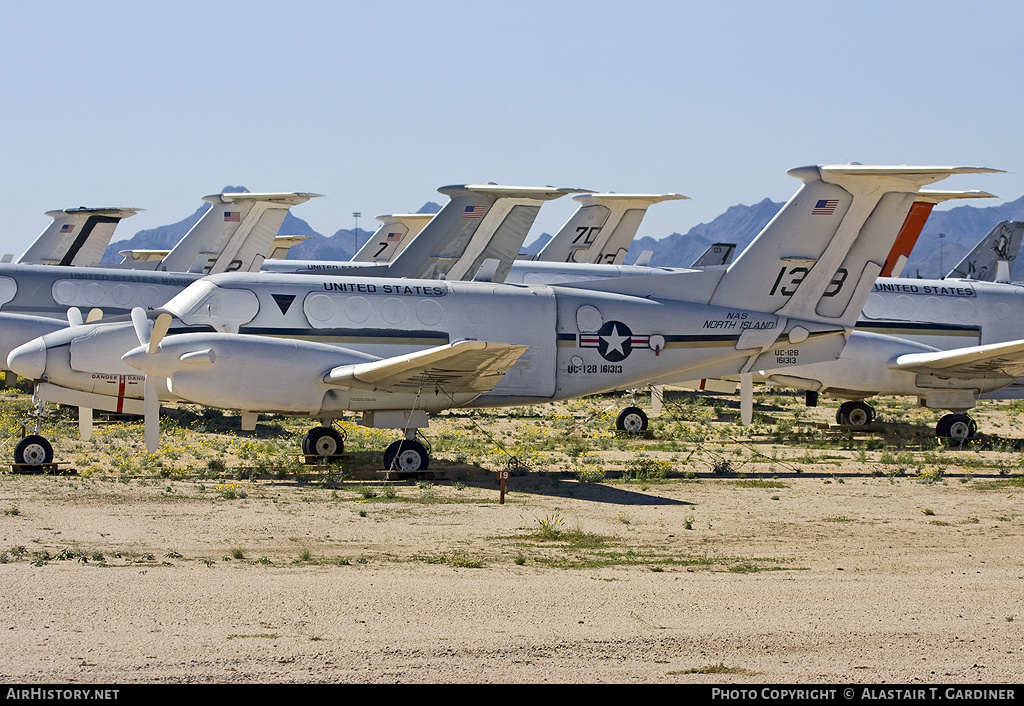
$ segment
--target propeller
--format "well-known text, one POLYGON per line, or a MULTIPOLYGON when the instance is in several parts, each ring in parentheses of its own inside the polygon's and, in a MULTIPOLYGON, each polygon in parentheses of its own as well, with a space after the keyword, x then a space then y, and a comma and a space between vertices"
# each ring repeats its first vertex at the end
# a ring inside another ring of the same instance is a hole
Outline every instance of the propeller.
MULTIPOLYGON (((167 313, 161 313, 153 323, 144 309, 137 307, 131 310, 131 318, 138 338, 141 344, 147 347, 147 353, 154 356, 158 351, 159 344, 168 332, 172 319, 171 315, 167 313)), ((160 404, 157 384, 158 378, 147 373, 145 377, 144 388, 144 422, 145 438, 147 449, 150 453, 156 453, 159 448, 159 414, 160 404)))

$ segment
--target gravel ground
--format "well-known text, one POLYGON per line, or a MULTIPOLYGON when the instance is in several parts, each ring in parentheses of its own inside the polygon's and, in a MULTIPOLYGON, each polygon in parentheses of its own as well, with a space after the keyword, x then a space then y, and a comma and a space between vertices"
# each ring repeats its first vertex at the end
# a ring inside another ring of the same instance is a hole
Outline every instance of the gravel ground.
POLYGON ((715 477, 654 483, 590 483, 538 474, 511 478, 503 505, 493 475, 466 468, 428 484, 373 482, 216 481, 112 480, 54 476, 0 476, 2 680, 23 683, 197 683, 220 682, 479 683, 1018 683, 1024 670, 1024 559, 1019 488, 994 475, 948 476, 930 484, 913 478, 873 476, 852 465, 831 472, 754 481, 715 477))

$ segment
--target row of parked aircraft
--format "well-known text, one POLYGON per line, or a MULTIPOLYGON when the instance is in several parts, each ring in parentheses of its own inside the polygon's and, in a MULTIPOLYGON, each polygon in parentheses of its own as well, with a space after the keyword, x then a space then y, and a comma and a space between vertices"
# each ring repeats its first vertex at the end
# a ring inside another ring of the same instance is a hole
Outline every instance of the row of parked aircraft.
MULTIPOLYGON (((432 413, 455 407, 498 407, 560 400, 617 390, 698 379, 739 380, 749 409, 749 385, 758 380, 847 399, 838 414, 841 423, 867 424, 872 412, 863 400, 877 394, 916 395, 924 406, 953 411, 939 422, 937 433, 962 439, 975 431, 965 414, 981 395, 1009 388, 1024 374, 1024 334, 1012 309, 1024 289, 1002 281, 902 279, 897 276, 933 205, 949 198, 990 197, 986 192, 934 192, 923 188, 951 175, 998 171, 976 167, 844 165, 806 166, 788 171, 803 185, 736 259, 729 244, 717 244, 689 269, 621 264, 648 207, 679 194, 600 194, 573 189, 466 185, 441 188, 450 201, 434 216, 380 216, 383 224, 351 263, 315 263, 266 257, 287 210, 316 194, 221 194, 205 198, 214 205, 175 249, 154 258, 128 255, 119 267, 76 266, 55 246, 64 267, 0 264, 0 347, 11 371, 34 381, 40 416, 48 402, 78 406, 82 435, 89 436, 93 409, 144 415, 148 449, 158 451, 160 402, 187 402, 241 412, 243 429, 252 429, 259 414, 282 413, 320 420, 303 438, 303 453, 326 456, 340 454, 344 442, 332 422, 348 412, 361 412, 361 424, 405 432, 385 453, 386 466, 414 472, 428 467, 428 450, 416 437, 432 413), (516 258, 542 204, 571 193, 581 206, 534 260, 516 258)), ((1024 226, 1009 222, 992 231, 1000 246, 984 263, 975 254, 973 274, 1003 272, 1024 226)), ((17 445, 14 461, 35 466, 52 462, 54 452, 37 428, 17 445)), ((646 414, 632 407, 619 416, 618 427, 636 431, 646 428, 646 414)))

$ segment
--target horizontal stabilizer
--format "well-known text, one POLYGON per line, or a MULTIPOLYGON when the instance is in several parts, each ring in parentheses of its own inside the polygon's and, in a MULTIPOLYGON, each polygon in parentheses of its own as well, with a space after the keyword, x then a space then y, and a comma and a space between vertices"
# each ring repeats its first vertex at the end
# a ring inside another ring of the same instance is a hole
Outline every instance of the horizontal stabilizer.
POLYGON ((1024 377, 1024 339, 1001 343, 989 344, 935 352, 906 354, 899 356, 891 367, 902 370, 944 377, 969 379, 996 375, 1012 378, 1024 377))
POLYGON ((985 191, 977 190, 969 190, 965 191, 957 190, 941 190, 921 189, 914 201, 935 204, 943 203, 946 201, 960 199, 987 198, 996 198, 995 195, 985 191))
POLYGON ((331 370, 323 380, 329 384, 366 389, 379 389, 433 392, 435 386, 450 394, 470 392, 482 393, 491 390, 526 350, 528 346, 478 341, 459 341, 410 354, 372 362, 343 365, 331 370))

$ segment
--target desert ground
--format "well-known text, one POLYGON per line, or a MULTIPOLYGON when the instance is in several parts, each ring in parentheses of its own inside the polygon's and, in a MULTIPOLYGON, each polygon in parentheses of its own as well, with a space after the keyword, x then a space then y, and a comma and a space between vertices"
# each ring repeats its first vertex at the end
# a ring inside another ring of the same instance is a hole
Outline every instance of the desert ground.
MULTIPOLYGON (((754 426, 737 424, 734 398, 676 394, 638 437, 608 430, 623 401, 609 396, 563 405, 442 415, 425 433, 432 446, 431 478, 389 479, 379 472, 383 433, 345 425, 347 458, 336 465, 304 466, 295 455, 304 424, 270 418, 246 436, 229 415, 166 407, 161 453, 146 454, 137 421, 113 420, 100 425, 88 443, 76 438, 74 416, 57 412, 43 427, 58 452, 59 473, 0 475, 0 574, 3 583, 0 678, 9 683, 111 684, 148 683, 901 683, 1013 684, 1024 674, 1024 514, 1021 510, 1023 405, 987 401, 976 411, 981 437, 957 448, 934 440, 934 415, 902 399, 879 402, 880 424, 854 432, 834 426, 835 402, 808 409, 797 396, 758 394, 754 426), (502 494, 497 477, 500 470, 512 470, 502 494)), ((29 399, 23 391, 8 390, 2 404, 8 457, 29 399)))

